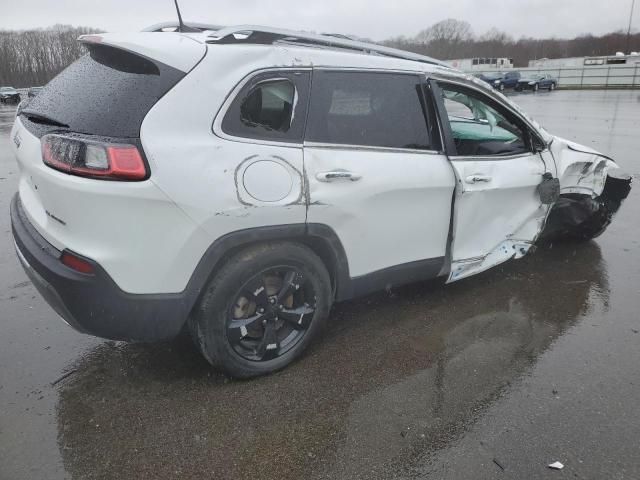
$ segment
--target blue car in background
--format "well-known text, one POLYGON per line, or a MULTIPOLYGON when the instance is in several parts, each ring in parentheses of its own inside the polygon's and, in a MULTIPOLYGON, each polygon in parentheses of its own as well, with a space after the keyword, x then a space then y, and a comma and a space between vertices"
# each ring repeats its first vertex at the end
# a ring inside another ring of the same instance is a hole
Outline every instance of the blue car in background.
POLYGON ((492 72, 488 73, 484 73, 476 74, 475 76, 479 79, 487 83, 493 87, 496 81, 498 82, 502 79, 504 74, 501 72, 492 72))
POLYGON ((489 84, 494 88, 503 91, 506 89, 516 88, 521 77, 520 73, 516 71, 510 71, 506 72, 494 72, 478 74, 477 77, 489 84))
POLYGON ((535 92, 541 89, 547 89, 551 91, 555 90, 557 86, 557 80, 552 76, 548 74, 531 74, 520 79, 515 89, 518 91, 527 90, 531 90, 535 92))

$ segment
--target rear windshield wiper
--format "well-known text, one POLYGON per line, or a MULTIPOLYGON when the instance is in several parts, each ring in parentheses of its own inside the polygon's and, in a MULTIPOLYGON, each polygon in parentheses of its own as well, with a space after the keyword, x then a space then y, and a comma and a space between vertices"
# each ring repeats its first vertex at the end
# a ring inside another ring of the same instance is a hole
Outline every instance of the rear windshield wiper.
POLYGON ((67 128, 69 128, 69 125, 62 122, 45 114, 39 113, 32 110, 26 109, 25 110, 21 110, 20 114, 24 114, 28 118, 38 123, 67 128))

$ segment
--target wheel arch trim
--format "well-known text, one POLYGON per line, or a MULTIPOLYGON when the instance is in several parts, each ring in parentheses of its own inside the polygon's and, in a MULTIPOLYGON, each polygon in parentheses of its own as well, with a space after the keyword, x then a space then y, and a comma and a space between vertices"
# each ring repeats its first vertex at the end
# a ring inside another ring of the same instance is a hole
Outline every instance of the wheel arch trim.
POLYGON ((344 249, 336 233, 328 225, 311 223, 307 224, 297 224, 273 225, 244 229, 228 233, 217 239, 209 246, 198 263, 185 289, 187 300, 191 311, 210 280, 230 256, 243 249, 259 243, 278 241, 289 241, 301 243, 309 247, 322 259, 330 273, 335 298, 340 299, 348 297, 350 278, 347 257, 344 249))

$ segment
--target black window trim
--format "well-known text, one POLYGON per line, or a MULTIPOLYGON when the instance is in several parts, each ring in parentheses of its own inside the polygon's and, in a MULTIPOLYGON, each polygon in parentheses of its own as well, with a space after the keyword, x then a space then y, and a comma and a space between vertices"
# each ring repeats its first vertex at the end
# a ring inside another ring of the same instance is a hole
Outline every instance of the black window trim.
MULTIPOLYGON (((312 75, 312 67, 271 67, 258 69, 250 72, 243 78, 230 90, 217 113, 214 116, 211 129, 214 134, 222 139, 241 143, 246 143, 260 145, 285 147, 302 148, 303 146, 304 133, 306 129, 306 118, 304 118, 303 133, 302 140, 293 142, 284 140, 268 140, 260 138, 250 137, 243 137, 226 133, 222 128, 222 123, 234 101, 246 85, 259 76, 267 74, 306 72, 312 75)), ((295 93, 298 102, 302 101, 306 103, 305 113, 308 109, 310 94, 305 98, 301 99, 296 85, 294 83, 295 93)), ((263 81, 270 81, 277 80, 278 78, 274 76, 263 81)), ((290 80, 288 77, 281 78, 290 80)), ((262 83, 260 80, 257 84, 262 83)))
MULTIPOLYGON (((326 142, 319 142, 306 140, 306 127, 305 133, 304 147, 343 150, 356 150, 405 153, 436 155, 442 155, 444 152, 442 148, 442 133, 436 117, 437 131, 440 133, 439 138, 433 139, 439 143, 439 149, 425 149, 375 146, 368 145, 348 144, 341 144, 326 142)), ((427 103, 430 99, 426 98, 425 89, 427 85, 427 74, 423 71, 394 69, 356 67, 341 67, 319 66, 313 67, 313 71, 367 73, 399 74, 416 76, 418 81, 417 85, 421 86, 419 95, 419 99, 425 122, 425 128, 428 128, 427 103)), ((312 83, 311 92, 313 92, 313 74, 312 77, 312 83)), ((433 109, 437 113, 437 109, 434 104, 433 109)), ((428 132, 429 136, 431 140, 431 132, 428 132)))
POLYGON ((444 149, 450 160, 485 161, 500 161, 524 157, 549 150, 544 141, 537 132, 536 128, 521 114, 497 98, 494 92, 485 91, 470 82, 439 75, 428 75, 428 80, 430 84, 440 126, 442 132, 444 149), (490 102, 507 111, 519 123, 521 128, 524 128, 527 135, 525 139, 529 145, 529 151, 521 153, 508 155, 480 156, 457 155, 452 133, 445 107, 440 94, 440 83, 456 86, 473 91, 478 94, 488 98, 490 102), (533 148, 536 138, 541 144, 545 144, 545 150, 538 152, 533 148))

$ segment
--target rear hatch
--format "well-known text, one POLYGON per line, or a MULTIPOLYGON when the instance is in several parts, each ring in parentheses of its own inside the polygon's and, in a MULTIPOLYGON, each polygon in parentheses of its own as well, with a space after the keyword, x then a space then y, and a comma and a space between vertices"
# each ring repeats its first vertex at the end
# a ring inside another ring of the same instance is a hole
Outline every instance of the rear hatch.
POLYGON ((22 207, 27 217, 41 235, 59 250, 70 249, 98 261, 109 271, 108 265, 128 261, 118 255, 118 248, 126 245, 122 231, 154 231, 162 215, 164 210, 173 207, 163 193, 149 180, 153 170, 153 161, 145 156, 140 139, 140 129, 143 119, 156 102, 185 76, 206 54, 206 45, 178 33, 138 33, 125 35, 109 34, 85 38, 88 52, 51 81, 37 96, 21 104, 11 135, 13 147, 20 171, 19 192, 22 207), (124 164, 133 157, 144 162, 141 173, 120 175, 112 168, 114 159, 124 164), (83 158, 91 158, 79 169, 58 160, 71 152, 82 152, 83 158), (42 154, 55 156, 45 165, 42 154), (106 168, 101 162, 112 165, 106 168))

